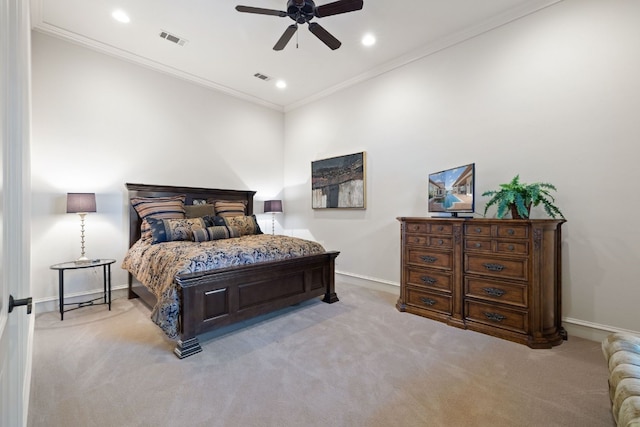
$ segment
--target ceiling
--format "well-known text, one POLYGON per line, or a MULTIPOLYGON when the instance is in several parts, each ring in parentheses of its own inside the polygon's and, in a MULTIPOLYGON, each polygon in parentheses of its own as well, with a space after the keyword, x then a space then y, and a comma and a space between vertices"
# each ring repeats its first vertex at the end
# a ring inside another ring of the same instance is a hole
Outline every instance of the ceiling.
MULTIPOLYGON (((292 20, 286 17, 241 13, 234 10, 237 4, 286 11, 286 0, 31 0, 32 25, 35 30, 71 41, 178 76, 205 86, 282 111, 286 111, 459 42, 555 3, 560 0, 365 0, 361 11, 313 19, 342 42, 342 46, 333 52, 302 25, 285 49, 279 52, 271 49, 292 20), (114 20, 111 13, 119 8, 130 16, 130 22, 125 24, 114 20), (182 47, 159 36, 163 31, 187 41, 182 47), (373 34, 378 42, 367 48, 360 41, 367 32, 373 34), (275 81, 282 79, 288 84, 285 89, 276 88, 275 81), (272 80, 265 81, 255 77, 256 72, 268 76, 272 80)), ((315 0, 318 6, 332 1, 315 0)))

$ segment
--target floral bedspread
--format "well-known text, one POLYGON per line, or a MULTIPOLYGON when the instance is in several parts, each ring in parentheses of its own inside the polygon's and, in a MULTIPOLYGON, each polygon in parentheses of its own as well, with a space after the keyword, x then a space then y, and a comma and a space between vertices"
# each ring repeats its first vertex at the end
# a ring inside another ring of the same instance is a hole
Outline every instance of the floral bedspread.
POLYGON ((286 259, 325 252, 324 248, 318 243, 298 238, 279 235, 259 234, 261 235, 248 235, 237 238, 200 242, 167 242, 152 245, 149 241, 138 240, 128 251, 122 263, 122 268, 130 272, 157 297, 157 303, 152 312, 151 318, 165 333, 170 338, 174 339, 178 337, 179 331, 178 321, 179 315, 179 295, 174 280, 177 275, 248 264, 286 259))

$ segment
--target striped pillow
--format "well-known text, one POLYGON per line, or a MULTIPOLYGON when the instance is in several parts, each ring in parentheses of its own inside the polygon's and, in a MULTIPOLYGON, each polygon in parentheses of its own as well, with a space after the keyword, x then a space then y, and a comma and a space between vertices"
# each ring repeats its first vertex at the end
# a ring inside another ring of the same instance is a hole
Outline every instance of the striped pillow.
POLYGON ((184 204, 186 197, 185 195, 179 195, 168 197, 137 197, 131 198, 131 203, 138 214, 142 221, 141 230, 141 240, 148 240, 152 239, 151 228, 146 218, 171 219, 180 219, 185 218, 184 204))
POLYGON ((245 215, 246 211, 247 201, 223 201, 219 200, 213 202, 215 209, 215 215, 223 217, 245 215))
POLYGON ((240 230, 235 227, 219 226, 206 227, 208 228, 196 229, 193 230, 193 241, 198 242, 208 241, 215 240, 224 239, 241 236, 240 230))

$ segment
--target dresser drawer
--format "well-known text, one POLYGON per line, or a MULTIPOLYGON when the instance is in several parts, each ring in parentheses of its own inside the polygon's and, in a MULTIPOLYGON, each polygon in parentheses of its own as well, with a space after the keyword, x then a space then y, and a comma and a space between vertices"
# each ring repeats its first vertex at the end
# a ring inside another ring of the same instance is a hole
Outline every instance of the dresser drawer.
POLYGON ((453 256, 452 252, 442 252, 425 250, 417 248, 406 248, 407 258, 409 264, 427 267, 451 270, 453 265, 453 256))
POLYGON ((451 249, 453 246, 451 237, 435 236, 430 236, 428 237, 427 246, 429 247, 449 249, 451 249))
POLYGON ((425 246, 427 245, 428 237, 427 235, 407 234, 406 233, 405 239, 405 243, 409 245, 414 245, 425 246))
POLYGON ((464 267, 465 273, 504 278, 523 280, 528 280, 528 262, 526 258, 518 259, 497 258, 473 254, 465 254, 464 267))
POLYGON ((477 251, 492 252, 492 240, 488 239, 469 238, 465 238, 464 242, 464 246, 465 250, 470 251, 477 251))
POLYGON ((529 225, 505 224, 506 225, 498 224, 465 224, 464 231, 465 236, 470 237, 491 237, 506 238, 525 239, 529 237, 529 225))
POLYGON ((453 225, 442 222, 442 223, 437 222, 435 223, 415 223, 411 222, 406 224, 406 228, 405 229, 406 233, 430 234, 439 235, 446 235, 450 236, 453 235, 453 225))
POLYGON ((450 249, 453 247, 452 238, 443 236, 420 235, 414 234, 406 234, 406 243, 412 245, 427 247, 433 247, 437 248, 450 249))
POLYGON ((528 317, 526 311, 513 310, 482 303, 471 301, 465 301, 465 315, 466 319, 491 326, 510 330, 521 333, 527 333, 528 329, 528 317))
POLYGON ((528 308, 527 290, 527 286, 523 284, 516 284, 487 280, 465 277, 465 295, 469 297, 508 304, 524 308, 528 308))
POLYGON ((437 289, 447 292, 451 292, 452 286, 452 275, 444 273, 431 269, 408 268, 407 273, 407 284, 415 286, 428 288, 437 289))
POLYGON ((491 225, 473 224, 465 224, 464 228, 464 232, 465 236, 484 237, 491 237, 491 225))
POLYGON ((419 289, 407 287, 407 303, 413 306, 446 314, 452 314, 452 300, 450 296, 433 293, 419 289))
POLYGON ((496 228, 496 236, 500 238, 528 238, 529 234, 529 227, 525 225, 498 225, 496 228))
POLYGON ((469 237, 464 239, 464 249, 467 251, 475 251, 492 253, 513 254, 525 256, 529 254, 528 245, 528 241, 492 239, 470 238, 469 237))
POLYGON ((495 242, 495 249, 496 253, 505 253, 521 255, 525 256, 529 254, 528 245, 528 241, 511 241, 499 240, 495 242))
POLYGON ((406 223, 406 227, 405 231, 408 233, 427 233, 428 231, 428 224, 426 223, 406 223))
POLYGON ((433 234, 446 235, 452 235, 453 233, 453 226, 452 224, 440 223, 430 223, 429 226, 429 232, 433 234))

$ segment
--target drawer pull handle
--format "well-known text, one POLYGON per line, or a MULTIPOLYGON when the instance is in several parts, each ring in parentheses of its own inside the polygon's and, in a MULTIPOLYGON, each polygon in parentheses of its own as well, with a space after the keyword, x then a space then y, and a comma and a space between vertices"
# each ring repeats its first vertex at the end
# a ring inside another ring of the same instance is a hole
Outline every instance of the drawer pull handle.
POLYGON ((488 320, 494 321, 497 322, 501 322, 506 319, 506 316, 496 313, 492 313, 484 312, 484 314, 488 320))
POLYGON ((438 229, 438 231, 443 231, 444 229, 444 227, 443 226, 439 226, 438 229))
POLYGON ((507 232, 507 234, 512 235, 516 234, 514 233, 516 232, 512 229, 508 229, 507 232))
POLYGON ((482 246, 482 244, 480 243, 476 243, 475 246, 477 248, 481 248, 482 246))
POLYGON ((420 238, 416 237, 414 240, 415 243, 420 243, 420 238))
POLYGON ((514 245, 509 245, 508 248, 509 251, 514 251, 515 248, 514 245))
POLYGON ((476 233, 481 233, 481 229, 480 227, 476 227, 475 230, 476 233))
POLYGON ((437 257, 423 255, 423 256, 420 257, 423 261, 429 263, 433 263, 437 261, 437 257))
POLYGON ((483 265, 487 270, 497 272, 503 271, 502 270, 506 267, 500 264, 488 263, 484 263, 483 265))
POLYGON ((496 288, 483 288, 484 293, 490 296, 498 297, 502 297, 505 293, 506 295, 506 291, 496 288))
POLYGON ((424 283, 433 285, 434 284, 437 282, 437 279, 427 276, 422 276, 421 279, 424 283))
POLYGON ((439 239, 438 242, 439 245, 442 245, 444 243, 442 239, 439 239))
POLYGON ((438 301, 429 298, 423 297, 421 297, 420 300, 422 302, 426 305, 430 306, 434 306, 437 302, 438 301))

